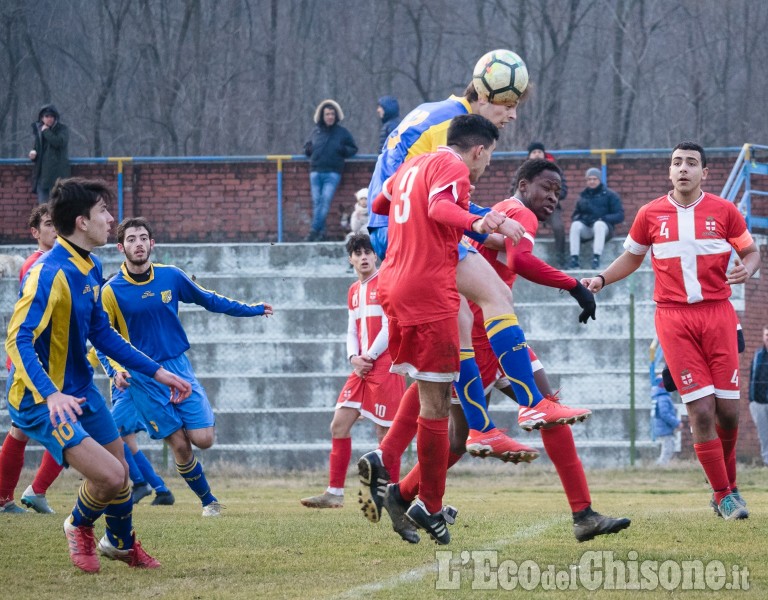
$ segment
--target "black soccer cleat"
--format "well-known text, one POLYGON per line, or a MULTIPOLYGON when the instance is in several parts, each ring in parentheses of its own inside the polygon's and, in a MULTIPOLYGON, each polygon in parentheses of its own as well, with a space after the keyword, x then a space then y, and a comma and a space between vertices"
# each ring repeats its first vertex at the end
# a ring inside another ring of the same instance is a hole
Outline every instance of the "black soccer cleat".
POLYGON ((433 514, 429 513, 422 501, 418 497, 406 512, 406 517, 418 528, 423 528, 438 545, 445 545, 449 543, 451 538, 447 525, 455 523, 455 518, 458 512, 453 506, 444 506, 440 512, 433 514))
POLYGON ((166 491, 164 492, 156 492, 155 497, 152 502, 151 505, 155 506, 160 505, 172 505, 175 503, 175 499, 171 491, 166 491))
POLYGON ((382 463, 380 450, 374 450, 363 455, 357 462, 359 478, 361 485, 358 501, 362 505, 361 510, 366 519, 373 523, 379 523, 386 491, 386 487, 390 480, 389 474, 382 463))
POLYGON ((419 543, 420 537, 414 525, 406 516, 406 511, 410 507, 410 503, 403 499, 399 490, 399 484, 395 483, 387 486, 383 502, 383 506, 387 511, 392 522, 393 530, 404 540, 413 544, 419 543))
POLYGON ((574 522, 573 528, 575 536, 578 542, 582 542, 590 540, 600 535, 613 534, 627 528, 631 525, 631 520, 627 518, 614 518, 603 515, 594 511, 589 507, 584 510, 574 514, 573 518, 574 522))

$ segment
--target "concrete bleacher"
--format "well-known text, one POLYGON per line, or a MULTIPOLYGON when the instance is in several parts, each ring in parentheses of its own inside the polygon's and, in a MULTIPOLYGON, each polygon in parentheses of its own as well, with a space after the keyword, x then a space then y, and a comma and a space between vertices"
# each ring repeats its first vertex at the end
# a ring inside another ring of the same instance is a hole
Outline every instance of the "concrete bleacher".
MULTIPOLYGON (((189 356, 217 414, 217 445, 203 454, 206 460, 221 460, 264 470, 320 467, 326 463, 330 442, 328 429, 335 399, 349 371, 345 355, 346 291, 353 279, 341 242, 309 244, 235 244, 157 245, 153 257, 158 262, 174 264, 195 276, 200 285, 239 300, 269 302, 276 308, 273 318, 240 319, 210 313, 194 305, 183 305, 181 316, 192 345, 189 356)), ((576 321, 580 309, 568 294, 519 280, 515 288, 516 309, 528 340, 543 361, 554 389, 560 389, 564 403, 592 408, 593 418, 572 428, 584 463, 591 467, 619 467, 630 463, 630 403, 629 292, 635 290, 635 375, 637 450, 641 461, 657 454, 648 434, 650 402, 647 372, 647 349, 653 335, 652 274, 646 263, 633 277, 608 288, 598 296, 597 320, 585 326, 576 321)), ((496 423, 521 440, 541 449, 540 434, 524 432, 515 426, 516 409, 512 402, 496 391, 492 400, 496 423)), ((19 288, 16 278, 0 278, 0 317, 5 328, 19 288)), ((366 422, 357 425, 353 438, 354 456, 375 446, 374 429, 366 422)), ((106 274, 116 271, 122 258, 114 248, 99 250, 106 274)), ((0 253, 28 256, 33 246, 0 246, 0 253)), ((604 265, 621 252, 621 239, 607 244, 604 265)), ((143 436, 139 442, 157 459, 162 445, 143 436)), ((537 240, 536 253, 549 260, 552 240, 537 240)), ((0 435, 4 436, 9 424, 7 410, 0 411, 0 435)), ((7 373, 0 367, 0 383, 4 389, 7 373)), ((592 270, 570 272, 575 276, 588 276, 592 270)), ((106 390, 106 378, 99 376, 100 385, 106 390)), ((586 247, 582 264, 589 264, 586 247)), ((40 449, 30 445, 33 455, 40 449)))

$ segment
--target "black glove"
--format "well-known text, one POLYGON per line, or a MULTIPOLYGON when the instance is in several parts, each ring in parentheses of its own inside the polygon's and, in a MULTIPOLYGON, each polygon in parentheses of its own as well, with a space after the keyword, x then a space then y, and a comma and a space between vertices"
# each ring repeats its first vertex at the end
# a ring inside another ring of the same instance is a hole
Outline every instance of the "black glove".
POLYGON ((737 328, 737 345, 738 351, 739 353, 743 353, 745 349, 745 340, 744 336, 743 331, 740 327, 738 330, 737 328))
POLYGON ((586 324, 590 317, 595 320, 596 303, 594 298, 594 294, 585 287, 578 281, 576 285, 573 289, 569 290, 570 295, 575 298, 581 308, 583 309, 578 319, 580 323, 586 324))
POLYGON ((662 372, 662 378, 664 389, 669 392, 672 392, 677 390, 675 383, 672 377, 668 366, 665 366, 662 372))

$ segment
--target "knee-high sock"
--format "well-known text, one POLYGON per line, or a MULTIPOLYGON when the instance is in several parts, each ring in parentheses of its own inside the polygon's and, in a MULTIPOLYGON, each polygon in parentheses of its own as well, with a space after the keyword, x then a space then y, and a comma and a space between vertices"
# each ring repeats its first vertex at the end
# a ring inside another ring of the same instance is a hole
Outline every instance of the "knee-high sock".
POLYGON ((34 479, 31 485, 35 494, 46 494, 48 489, 63 470, 63 466, 58 464, 51 454, 46 450, 43 454, 40 465, 37 471, 34 479))
POLYGON ((80 526, 93 527, 94 522, 103 514, 108 504, 96 501, 91 495, 87 487, 87 482, 84 482, 79 489, 78 496, 70 518, 71 524, 77 527, 80 526))
POLYGON ((726 469, 729 481, 729 485, 732 489, 737 487, 736 446, 738 435, 738 427, 733 429, 724 429, 716 425, 716 430, 722 445, 726 469))
POLYGON ((485 432, 496 427, 487 412, 487 407, 481 375, 475 358, 475 354, 472 348, 460 349, 460 372, 458 382, 454 382, 454 388, 463 410, 469 429, 485 432))
POLYGON ((382 461, 390 476, 391 480, 396 482, 395 473, 399 473, 401 460, 403 454, 416 435, 417 429, 417 421, 420 410, 420 403, 417 383, 413 383, 406 391, 403 396, 392 424, 380 445, 380 449, 382 453, 382 461))
POLYGON ((138 450, 132 457, 140 472, 145 482, 149 483, 156 492, 168 492, 169 490, 165 484, 163 479, 156 473, 152 465, 142 451, 138 450))
POLYGON ((706 442, 694 444, 694 449, 715 494, 715 501, 719 503, 724 497, 730 493, 729 481, 725 464, 722 444, 719 438, 715 438, 706 442))
POLYGON ((350 436, 349 438, 332 438, 332 449, 330 454, 329 467, 329 487, 336 488, 344 488, 346 476, 352 452, 352 440, 350 436))
POLYGON ((14 499, 14 492, 19 480, 24 461, 24 453, 27 442, 21 442, 8 433, 3 443, 0 453, 0 505, 10 501, 14 499))
POLYGON ((571 427, 566 425, 560 425, 549 428, 542 428, 541 433, 542 439, 546 452, 556 469, 572 512, 580 512, 591 505, 590 493, 583 466, 576 449, 571 427))
POLYGON ((421 464, 421 476, 419 486, 419 496, 428 511, 433 514, 442 510, 442 501, 445 489, 449 449, 448 426, 448 417, 437 419, 427 419, 421 416, 418 419, 417 442, 417 449, 418 459, 421 464))
MULTIPOLYGON (((401 497, 409 502, 413 501, 419 492, 419 483, 421 475, 420 464, 417 462, 412 469, 400 482, 399 488, 401 497)), ((462 455, 449 452, 447 468, 449 469, 461 459, 462 455)))
POLYGON ((106 507, 104 513, 106 524, 106 533, 109 540, 113 546, 119 549, 130 549, 133 545, 132 510, 133 504, 130 486, 128 483, 106 507))
POLYGON ((200 499, 204 507, 218 499, 211 493, 209 485, 205 476, 202 464, 193 456, 192 460, 185 465, 176 464, 177 470, 192 490, 200 499))
POLYGON ((485 327, 489 340, 503 370, 512 385, 518 404, 530 407, 535 406, 543 398, 534 381, 532 369, 524 334, 518 323, 517 317, 513 314, 504 314, 485 320, 485 327))
POLYGON ((132 453, 128 445, 124 442, 124 456, 129 468, 129 477, 134 485, 142 485, 147 482, 138 466, 132 453))

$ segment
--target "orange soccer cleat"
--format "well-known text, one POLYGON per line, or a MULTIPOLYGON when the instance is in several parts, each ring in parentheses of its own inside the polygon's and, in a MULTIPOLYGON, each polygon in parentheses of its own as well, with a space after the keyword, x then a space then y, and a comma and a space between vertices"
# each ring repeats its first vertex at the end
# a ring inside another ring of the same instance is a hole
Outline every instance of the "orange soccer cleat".
POLYGON ((495 427, 485 432, 470 429, 468 438, 465 445, 468 453, 474 456, 482 458, 490 457, 497 458, 505 462, 512 462, 516 464, 522 462, 531 462, 540 456, 539 452, 516 441, 508 436, 502 431, 495 427))
POLYGON ((587 409, 571 408, 559 403, 555 397, 551 396, 547 396, 541 400, 538 404, 532 407, 520 406, 519 410, 518 419, 519 426, 524 430, 529 431, 540 428, 547 425, 567 425, 586 420, 591 415, 591 411, 587 409))

